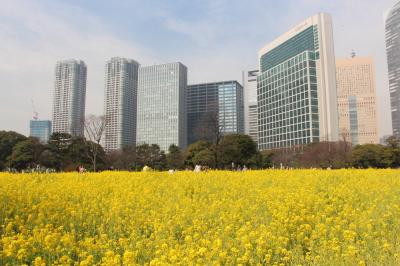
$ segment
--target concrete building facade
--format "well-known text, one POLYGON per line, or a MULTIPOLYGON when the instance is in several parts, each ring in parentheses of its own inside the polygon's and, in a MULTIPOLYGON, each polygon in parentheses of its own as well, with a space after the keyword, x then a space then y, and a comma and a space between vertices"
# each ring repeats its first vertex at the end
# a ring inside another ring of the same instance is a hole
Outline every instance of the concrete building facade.
POLYGON ((347 59, 338 59, 336 62, 338 106, 339 120, 339 129, 340 139, 349 141, 354 145, 371 143, 375 144, 379 143, 378 134, 376 95, 375 69, 373 59, 369 57, 354 57, 347 59))
POLYGON ((254 108, 254 105, 257 105, 257 77, 260 72, 261 71, 255 70, 252 70, 248 71, 243 71, 242 74, 243 93, 244 105, 244 130, 245 134, 250 135, 250 121, 254 121, 254 117, 249 116, 254 115, 258 114, 254 112, 254 109, 250 110, 252 108, 254 108))
POLYGON ((67 133, 73 136, 84 136, 84 130, 85 108, 86 89, 87 68, 84 62, 80 60, 67 60, 63 61, 57 62, 55 70, 55 85, 53 101, 52 132, 67 133))
POLYGON ((105 89, 104 112, 104 116, 106 120, 104 147, 106 151, 118 150, 126 146, 134 146, 136 142, 137 96, 139 63, 131 59, 119 58, 113 58, 106 62, 105 73, 105 89))
POLYGON ((247 133, 257 144, 258 142, 258 108, 257 103, 255 103, 248 106, 248 133, 247 133))
POLYGON ((399 2, 389 10, 387 14, 385 19, 386 39, 386 46, 387 58, 389 77, 389 81, 390 99, 391 105, 392 127, 394 135, 400 136, 400 2, 399 2))

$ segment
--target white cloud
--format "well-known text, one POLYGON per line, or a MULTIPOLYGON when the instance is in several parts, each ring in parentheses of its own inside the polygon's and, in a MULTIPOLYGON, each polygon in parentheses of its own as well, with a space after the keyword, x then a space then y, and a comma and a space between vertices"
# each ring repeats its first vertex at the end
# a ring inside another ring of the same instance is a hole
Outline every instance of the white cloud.
POLYGON ((11 116, 0 115, 0 122, 1 128, 14 130, 28 135, 28 124, 32 114, 30 99, 33 98, 42 119, 51 119, 52 98, 54 75, 54 68, 56 61, 71 58, 81 59, 85 61, 88 67, 87 98, 86 114, 93 113, 101 114, 103 110, 104 78, 104 67, 105 61, 114 56, 119 56, 132 58, 142 63, 153 62, 151 53, 146 49, 128 41, 117 38, 96 18, 89 16, 79 9, 64 5, 60 5, 51 10, 38 2, 28 1, 10 1, 0 12, 0 70, 1 98, 0 113, 5 114, 12 112, 11 116))
MULTIPOLYGON (((0 9, 0 101, 0 112, 5 115, 0 116, 0 128, 16 130, 26 134, 28 129, 28 121, 31 116, 30 98, 34 99, 42 118, 50 118, 53 84, 53 69, 57 60, 75 58, 84 60, 88 66, 87 113, 101 113, 103 108, 104 62, 112 56, 120 56, 132 58, 145 65, 155 62, 166 61, 180 61, 188 66, 190 83, 232 79, 241 80, 241 70, 255 67, 257 63, 257 52, 259 48, 308 16, 320 11, 328 12, 333 15, 336 53, 338 57, 348 57, 352 48, 361 56, 373 56, 376 62, 379 105, 380 134, 387 134, 391 132, 386 65, 386 57, 384 41, 383 12, 394 4, 396 0, 339 0, 335 1, 317 0, 289 0, 282 2, 259 0, 250 1, 204 0, 194 0, 190 4, 201 6, 201 11, 191 10, 184 14, 173 12, 170 4, 161 5, 156 7, 146 3, 144 15, 139 12, 135 13, 139 22, 151 20, 165 24, 154 30, 169 35, 171 39, 182 38, 186 43, 176 43, 176 50, 170 49, 167 53, 162 46, 162 40, 157 39, 145 48, 132 41, 117 37, 105 20, 91 15, 79 8, 53 1, 18 1, 10 1, 0 9)), ((188 3, 177 1, 176 5, 188 3)))

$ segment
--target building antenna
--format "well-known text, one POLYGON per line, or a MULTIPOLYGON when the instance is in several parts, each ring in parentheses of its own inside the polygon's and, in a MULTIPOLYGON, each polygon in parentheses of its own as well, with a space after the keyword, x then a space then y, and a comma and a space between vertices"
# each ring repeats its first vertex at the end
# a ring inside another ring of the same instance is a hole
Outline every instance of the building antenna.
POLYGON ((36 122, 39 118, 39 115, 37 111, 36 110, 33 99, 31 99, 31 101, 33 112, 33 118, 36 122))

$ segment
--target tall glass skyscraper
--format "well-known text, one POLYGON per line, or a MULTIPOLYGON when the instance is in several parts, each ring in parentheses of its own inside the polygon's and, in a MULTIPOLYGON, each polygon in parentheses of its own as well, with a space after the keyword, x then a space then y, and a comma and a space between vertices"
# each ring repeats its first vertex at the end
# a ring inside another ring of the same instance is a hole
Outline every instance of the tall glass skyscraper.
POLYGON ((113 58, 107 62, 105 72, 105 93, 104 112, 106 121, 105 134, 105 150, 108 151, 120 149, 125 146, 130 146, 135 145, 136 139, 136 122, 138 75, 139 64, 134 60, 122 58, 113 58))
POLYGON ((393 134, 399 136, 400 136, 400 1, 395 6, 390 9, 387 14, 385 23, 386 31, 386 45, 387 57, 389 76, 389 85, 391 106, 392 122, 393 134))
POLYGON ((324 141, 338 141, 338 119, 336 85, 335 64, 332 23, 330 15, 319 13, 301 23, 266 46, 259 51, 260 73, 257 79, 258 113, 258 145, 260 150, 295 147, 313 142, 324 141))
POLYGON ((53 116, 52 120, 53 132, 68 133, 74 136, 83 136, 84 132, 84 128, 83 124, 85 117, 86 77, 87 79, 87 68, 84 62, 80 60, 67 60, 58 62, 55 69, 55 86, 53 104, 53 116))
POLYGON ((201 139, 202 140, 214 141, 213 139, 219 131, 222 135, 237 133, 244 133, 244 116, 243 87, 236 81, 224 81, 211 83, 197 84, 188 86, 187 95, 187 110, 188 132, 188 145, 201 139))
POLYGON ((137 123, 137 144, 158 144, 162 150, 167 151, 171 144, 175 144, 182 148, 186 148, 187 139, 186 108, 185 95, 187 87, 187 67, 178 62, 176 63, 170 63, 139 68, 139 73, 137 123))
POLYGON ((49 140, 51 135, 51 121, 47 120, 31 120, 30 123, 30 135, 31 137, 35 137, 39 139, 41 143, 42 143, 46 144, 49 140))

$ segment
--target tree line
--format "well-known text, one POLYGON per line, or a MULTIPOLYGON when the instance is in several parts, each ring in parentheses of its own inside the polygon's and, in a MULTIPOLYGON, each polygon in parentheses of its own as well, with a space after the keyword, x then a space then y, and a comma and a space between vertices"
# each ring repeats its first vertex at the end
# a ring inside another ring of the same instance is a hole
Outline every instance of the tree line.
POLYGON ((100 152, 99 156, 100 160, 93 165, 93 150, 92 148, 95 144, 81 137, 74 137, 65 133, 54 133, 47 144, 42 144, 36 137, 26 137, 13 131, 0 131, 0 170, 13 169, 20 171, 30 169, 35 169, 39 167, 53 169, 56 171, 74 171, 78 165, 82 165, 90 169, 96 170, 96 167, 104 168, 105 164, 105 153, 99 144, 96 148, 100 152))
POLYGON ((333 169, 348 168, 400 168, 400 137, 391 136, 386 141, 385 145, 379 144, 367 144, 352 146, 352 143, 346 141, 313 143, 305 146, 288 149, 275 150, 269 151, 272 165, 276 167, 281 166, 291 168, 321 168, 325 169, 329 168, 333 169))
POLYGON ((230 168, 232 163, 236 165, 246 165, 256 168, 267 168, 269 161, 263 161, 263 155, 257 151, 256 144, 248 135, 229 135, 222 137, 216 145, 206 141, 199 141, 189 146, 185 151, 172 143, 167 152, 162 151, 157 144, 143 144, 136 146, 127 146, 119 150, 106 153, 99 143, 80 137, 74 137, 65 133, 54 133, 47 144, 42 144, 37 138, 24 136, 18 133, 10 131, 0 131, 0 170, 12 169, 18 171, 32 169, 36 169, 40 167, 57 171, 75 171, 79 165, 91 171, 106 170, 110 169, 136 171, 142 170, 145 165, 156 170, 179 169, 191 169, 198 164, 220 169, 230 168))
POLYGON ((313 143, 306 146, 259 152, 255 143, 248 135, 234 134, 222 136, 213 141, 200 140, 190 145, 185 151, 175 145, 171 145, 167 152, 162 151, 157 144, 143 144, 136 146, 127 146, 120 150, 106 153, 100 145, 100 140, 92 140, 63 133, 54 133, 47 144, 42 144, 37 138, 27 137, 12 131, 0 131, 0 170, 14 169, 18 171, 41 167, 58 171, 74 171, 80 165, 91 171, 108 170, 112 169, 121 170, 137 171, 142 170, 145 165, 156 170, 179 169, 193 169, 195 165, 201 165, 216 169, 229 169, 246 166, 251 169, 280 168, 347 168, 351 167, 360 168, 400 168, 400 139, 395 136, 388 138, 386 145, 372 144, 358 145, 354 147, 347 141, 313 143))

